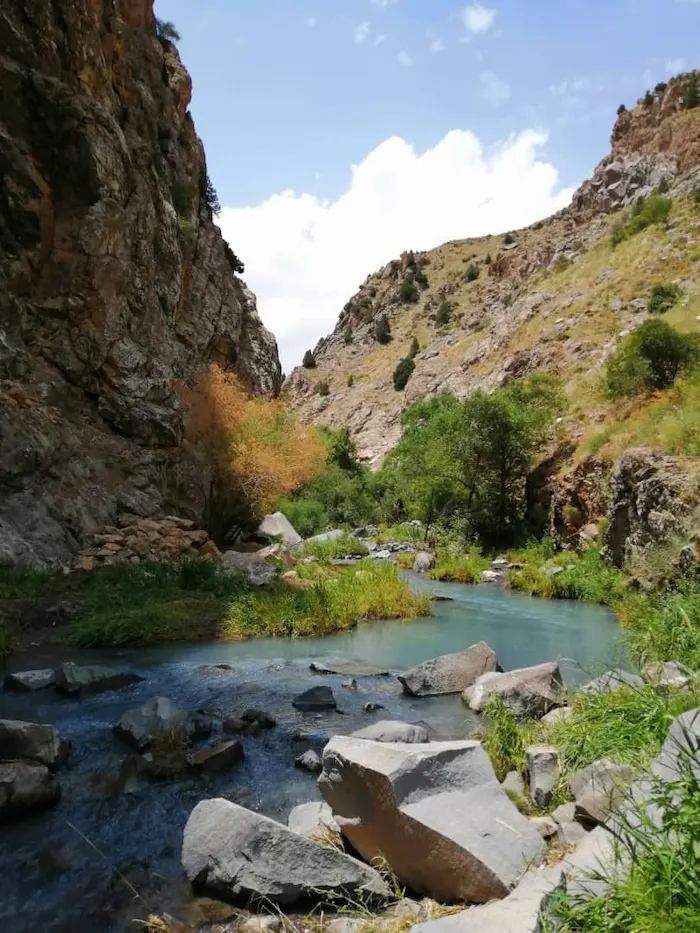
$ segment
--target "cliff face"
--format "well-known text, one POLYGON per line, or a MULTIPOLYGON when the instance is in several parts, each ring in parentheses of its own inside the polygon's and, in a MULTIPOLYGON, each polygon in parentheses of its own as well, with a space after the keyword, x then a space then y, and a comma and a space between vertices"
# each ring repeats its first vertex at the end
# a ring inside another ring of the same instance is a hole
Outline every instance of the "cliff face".
MULTIPOLYGON (((697 329, 700 217, 691 196, 700 179, 700 107, 687 108, 687 74, 650 94, 631 111, 621 111, 613 133, 611 151, 573 198, 570 208, 513 235, 450 242, 427 253, 405 253, 368 278, 342 310, 334 331, 315 347, 316 369, 295 369, 285 388, 306 419, 335 426, 349 425, 362 457, 376 466, 400 437, 400 413, 416 401, 448 389, 461 398, 478 388, 490 389, 539 369, 562 376, 572 407, 563 427, 573 451, 590 426, 604 421, 610 412, 594 389, 601 367, 621 336, 643 319, 654 283, 676 281, 685 297, 668 319, 685 329, 697 329), (646 231, 615 249, 610 243, 616 212, 653 193, 662 181, 675 201, 670 223, 646 231), (395 391, 392 378, 397 362, 408 354, 414 336, 420 344, 413 373, 403 391, 395 391), (374 329, 381 315, 386 315, 393 336, 387 344, 377 342, 374 329)), ((557 459, 557 470, 567 467, 557 459)))
POLYGON ((182 452, 183 413, 176 386, 190 381, 211 361, 236 370, 255 392, 277 391, 281 373, 275 340, 259 321, 253 295, 234 274, 232 256, 214 223, 207 201, 205 154, 188 112, 192 84, 173 44, 157 37, 152 0, 75 0, 69 4, 40 0, 4 0, 0 14, 0 561, 66 560, 84 535, 113 520, 119 508, 144 514, 175 507, 198 516, 207 481, 182 452))

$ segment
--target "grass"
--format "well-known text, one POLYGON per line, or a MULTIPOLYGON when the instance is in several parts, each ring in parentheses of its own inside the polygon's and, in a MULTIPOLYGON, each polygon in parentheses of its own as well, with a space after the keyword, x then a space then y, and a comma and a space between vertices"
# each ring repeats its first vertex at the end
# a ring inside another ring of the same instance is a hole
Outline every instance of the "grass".
POLYGON ((490 561, 481 554, 478 549, 472 548, 465 554, 455 554, 447 551, 439 553, 436 565, 428 574, 429 578, 434 580, 472 584, 481 583, 483 571, 490 568, 490 561))
POLYGON ((7 623, 3 623, 0 627, 0 664, 5 664, 14 652, 16 645, 16 633, 13 627, 7 623))
POLYGON ((700 585, 692 581, 681 583, 680 588, 648 598, 640 597, 630 601, 623 608, 621 614, 630 651, 635 661, 641 665, 650 661, 678 660, 694 670, 700 670, 700 585))
POLYGON ((313 557, 322 562, 326 562, 347 557, 365 557, 368 553, 367 546, 360 540, 350 535, 344 535, 333 540, 304 543, 300 552, 303 557, 313 557))
MULTIPOLYGON (((591 547, 580 556, 564 551, 543 565, 537 561, 525 563, 523 569, 511 572, 509 586, 531 595, 547 598, 579 600, 596 603, 614 608, 620 607, 628 596, 627 579, 623 572, 605 563, 601 558, 599 549, 591 547), (553 576, 546 572, 562 565, 565 569, 553 576)), ((535 551, 522 554, 525 561, 538 556, 535 551)))

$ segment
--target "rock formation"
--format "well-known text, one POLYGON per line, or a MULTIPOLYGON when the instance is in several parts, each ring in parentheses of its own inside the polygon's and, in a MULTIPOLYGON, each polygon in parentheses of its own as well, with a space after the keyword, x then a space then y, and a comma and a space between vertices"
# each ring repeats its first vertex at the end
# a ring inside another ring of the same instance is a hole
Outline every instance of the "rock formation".
POLYGON ((178 391, 212 361, 235 370, 254 392, 276 392, 281 374, 274 337, 260 323, 253 295, 233 272, 238 262, 213 222, 204 151, 188 111, 192 84, 173 43, 157 36, 152 0, 78 0, 68 5, 48 5, 40 0, 7 0, 0 11, 0 386, 0 563, 66 562, 86 536, 114 523, 120 510, 143 516, 175 510, 200 520, 208 477, 183 451, 183 408, 178 391))

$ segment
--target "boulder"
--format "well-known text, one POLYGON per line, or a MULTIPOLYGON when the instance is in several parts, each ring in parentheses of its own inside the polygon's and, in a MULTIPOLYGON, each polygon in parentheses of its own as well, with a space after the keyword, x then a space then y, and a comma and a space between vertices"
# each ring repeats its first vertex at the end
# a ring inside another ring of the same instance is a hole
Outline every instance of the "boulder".
POLYGON ((571 718, 574 712, 572 707, 565 706, 554 709, 542 717, 542 723, 548 726, 554 726, 571 718))
POLYGON ((429 660, 397 676, 405 693, 411 696, 427 696, 456 693, 460 693, 473 684, 481 675, 498 670, 498 661, 495 653, 486 643, 480 642, 460 652, 444 655, 429 660))
POLYGON ((416 554, 413 565, 413 571, 417 573, 425 573, 432 569, 435 565, 436 560, 433 554, 424 551, 416 554))
POLYGON ((70 662, 65 662, 55 672, 55 683, 57 691, 65 695, 73 697, 87 697, 103 692, 117 690, 143 681, 142 677, 132 672, 122 672, 98 665, 83 666, 70 662))
POLYGON ((631 766, 618 764, 608 759, 602 759, 575 773, 570 780, 569 784, 572 795, 575 800, 575 819, 585 826, 595 826, 605 822, 613 810, 624 799, 628 786, 634 778, 635 772, 631 766))
POLYGON ((251 723, 236 717, 227 717, 222 722, 222 728, 225 733, 234 734, 244 732, 250 727, 251 723))
POLYGON ((318 754, 313 750, 309 749, 295 759, 295 767, 309 772, 313 774, 320 774, 322 770, 322 763, 318 754))
POLYGON ((484 583, 503 583, 503 574, 492 570, 483 570, 481 576, 481 578, 484 583))
POLYGON ((529 746, 526 750, 526 755, 528 770, 531 799, 536 806, 543 808, 547 806, 552 799, 559 772, 559 757, 556 748, 541 745, 529 746))
POLYGON ((52 770, 56 769, 67 760, 71 747, 70 741, 63 737, 53 725, 11 720, 0 720, 0 761, 7 761, 15 759, 24 759, 37 762, 52 770))
POLYGON ((670 661, 666 662, 651 662, 645 665, 642 672, 642 677, 645 682, 652 685, 661 692, 669 692, 673 690, 681 690, 688 689, 693 684, 693 676, 691 671, 679 662, 670 661))
POLYGON ((552 709, 563 704, 565 700, 560 670, 557 662, 551 662, 503 673, 485 673, 471 686, 464 691, 463 700, 473 710, 481 713, 491 697, 500 695, 517 719, 532 718, 540 718, 552 709))
POLYGON ((324 686, 316 686, 305 691, 297 696, 293 701, 293 706, 303 712, 309 712, 331 710, 336 710, 336 701, 331 688, 324 686))
POLYGON ((423 723, 410 723, 398 721, 382 720, 352 733, 353 737, 380 742, 412 744, 419 743, 425 743, 429 741, 429 728, 423 723))
POLYGON ((446 902, 466 901, 479 903, 506 896, 527 866, 541 859, 546 848, 538 832, 510 801, 498 783, 489 760, 480 743, 474 741, 429 743, 416 745, 380 743, 356 738, 336 736, 326 746, 318 785, 341 830, 361 856, 369 861, 382 855, 401 881, 416 891, 446 902))
POLYGON ((340 833, 339 828, 333 817, 332 811, 326 803, 319 801, 315 801, 295 806, 290 813, 288 820, 288 828, 295 832, 308 838, 312 838, 328 830, 335 833, 340 833))
POLYGON ((277 574, 275 567, 264 559, 253 553, 247 553, 230 550, 223 553, 221 566, 224 573, 230 576, 240 576, 250 586, 259 587, 271 584, 274 580, 277 574))
POLYGON ((697 752, 700 745, 700 709, 693 709, 685 712, 675 719, 670 728, 661 750, 651 766, 651 772, 654 777, 669 782, 677 781, 684 771, 683 763, 690 763, 694 774, 700 779, 700 757, 697 752))
MULTIPOLYGON (((270 915, 264 916, 251 916, 240 925, 235 924, 236 933, 278 933, 283 927, 283 917, 270 915)), ((226 927, 226 931, 230 930, 233 931, 234 926, 226 927)))
POLYGON ((195 888, 225 900, 257 898, 284 905, 311 897, 317 900, 325 895, 345 895, 354 901, 388 898, 389 890, 377 871, 333 848, 322 846, 261 815, 223 799, 201 801, 192 812, 185 827, 181 861, 188 878, 195 888))
POLYGON ((169 729, 181 729, 187 738, 203 737, 211 731, 211 721, 202 715, 189 714, 178 707, 166 697, 154 697, 138 708, 128 711, 113 728, 114 734, 138 751, 143 751, 149 747, 155 735, 169 729))
POLYGON ((0 821, 28 811, 54 806, 61 798, 61 789, 59 783, 46 766, 34 762, 20 761, 0 762, 0 821))
POLYGON ((506 776, 501 785, 504 791, 508 793, 517 795, 518 797, 525 798, 526 792, 525 783, 521 774, 517 771, 511 771, 506 776))
POLYGON ((188 764, 196 769, 209 772, 225 772, 230 770, 236 765, 243 761, 245 756, 243 746, 239 740, 230 740, 190 753, 187 757, 188 764))
POLYGON ((369 701, 363 705, 363 711, 366 713, 371 713, 379 711, 385 708, 382 704, 374 701, 369 701))
POLYGON ((26 692, 44 689, 55 684, 55 673, 53 669, 40 669, 13 673, 6 675, 4 682, 4 689, 9 691, 20 692, 26 692))
POLYGON ((503 900, 475 907, 413 926, 410 933, 542 933, 542 918, 547 912, 548 905, 557 891, 564 887, 564 875, 560 866, 527 872, 514 890, 503 900))
POLYGON ((240 716, 240 719, 248 723, 257 723, 263 729, 269 729, 276 726, 276 720, 273 715, 266 711, 255 708, 250 708, 243 711, 240 716))
POLYGON ((504 558, 499 558, 492 561, 492 570, 496 572, 503 573, 510 568, 510 563, 508 559, 504 558))
POLYGON ((619 669, 607 671, 602 675, 588 682, 580 688, 581 692, 593 695, 610 692, 619 689, 638 689, 644 687, 644 680, 638 675, 619 669))
POLYGON ((291 523, 283 513, 279 511, 264 517, 256 532, 257 536, 271 539, 274 541, 281 541, 289 547, 296 547, 302 543, 302 538, 296 531, 291 523))

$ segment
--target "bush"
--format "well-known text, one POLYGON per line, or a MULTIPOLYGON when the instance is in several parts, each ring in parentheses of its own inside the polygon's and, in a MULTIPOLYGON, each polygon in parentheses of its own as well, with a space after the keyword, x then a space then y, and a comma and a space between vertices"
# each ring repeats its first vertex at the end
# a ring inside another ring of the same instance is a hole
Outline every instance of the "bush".
POLYGON ((450 321, 452 314, 452 309, 451 305, 447 300, 443 300, 438 309, 436 316, 436 322, 437 326, 444 326, 450 321))
POLYGON ((393 373, 393 383, 396 391, 402 391, 405 387, 415 369, 415 364, 412 358, 407 357, 400 359, 393 373))
POLYGON ((311 369, 316 368, 316 361, 313 353, 309 348, 304 355, 302 364, 304 368, 311 369))
POLYGON ((430 579, 447 582, 456 582, 470 584, 482 583, 482 572, 490 567, 490 561, 483 556, 477 548, 473 548, 466 553, 454 554, 449 552, 439 553, 436 565, 428 574, 430 579))
POLYGON ((414 281, 424 288, 427 288, 429 283, 427 276, 421 267, 417 267, 414 273, 414 281))
POLYGON ((466 280, 470 283, 476 281, 479 277, 480 272, 478 266, 472 262, 468 267, 466 273, 466 280))
POLYGON ((348 534, 331 540, 306 542, 302 545, 301 554, 305 557, 314 556, 319 562, 326 563, 346 557, 367 557, 369 553, 367 546, 360 540, 348 534))
POLYGON ((668 178, 664 177, 657 186, 655 190, 655 195, 663 195, 667 194, 670 190, 670 183, 668 178))
POLYGON ((374 327, 374 335, 376 340, 381 344, 388 344, 391 339, 391 328, 387 316, 383 312, 377 320, 374 327))
POLYGON ((344 329, 343 336, 345 345, 350 345, 353 341, 353 333, 352 329, 349 325, 344 329))
POLYGON ((419 295, 418 290, 415 284, 413 274, 410 273, 406 275, 401 284, 399 292, 399 296, 402 302, 409 303, 414 303, 418 301, 419 295))
POLYGON ((628 111, 625 104, 621 104, 618 108, 617 111, 617 115, 620 116, 628 111))
POLYGON ((177 29, 173 23, 156 17, 156 33, 159 39, 169 42, 175 43, 180 41, 181 37, 177 29))
POLYGON ((347 386, 348 388, 352 388, 354 384, 354 375, 350 374, 347 379, 347 386))
POLYGON ((667 82, 658 82, 654 89, 656 94, 664 94, 668 86, 667 82))
POLYGON ((205 166, 201 166, 199 180, 199 186, 200 196, 204 201, 207 207, 210 217, 217 216, 221 213, 221 207, 217 193, 209 176, 205 166))
POLYGON ((234 274, 243 274, 245 270, 244 264, 234 252, 226 241, 224 239, 224 248, 227 260, 231 269, 234 274))
POLYGON ((515 239, 512 233, 508 233, 504 236, 503 241, 504 245, 511 245, 515 243, 515 239))
POLYGON ((616 224, 612 236, 612 245, 615 246, 652 225, 665 224, 668 220, 673 204, 672 200, 655 194, 646 199, 639 199, 636 204, 628 221, 616 224))
POLYGON ((694 366, 700 357, 700 347, 697 336, 682 334, 663 321, 655 319, 646 321, 630 335, 622 340, 619 346, 608 361, 606 368, 606 387, 609 398, 631 397, 646 391, 656 391, 669 388, 674 382, 679 373, 694 366))
POLYGON ((677 284, 658 284, 653 287, 648 304, 648 309, 651 314, 663 314, 669 311, 676 305, 683 292, 677 284))
POLYGON ((654 102, 654 96, 648 89, 644 96, 643 101, 643 105, 647 108, 651 107, 654 102))
POLYGON ((694 109, 700 105, 700 92, 698 86, 697 72, 692 72, 689 77, 685 87, 683 105, 686 110, 694 109))
POLYGON ((527 770, 526 752, 522 734, 510 709, 500 695, 494 695, 486 704, 484 714, 488 724, 488 729, 482 739, 482 745, 489 756, 498 780, 502 781, 511 770, 523 773, 527 770))
POLYGON ((484 261, 487 266, 491 265, 492 261, 492 258, 491 253, 487 253, 487 254, 484 261))
POLYGON ((320 380, 317 385, 317 391, 319 396, 325 397, 329 396, 330 392, 329 382, 326 380, 320 380))
POLYGON ((172 202, 178 217, 189 217, 192 212, 192 188, 187 179, 176 178, 173 182, 171 188, 172 202))
POLYGON ((700 185, 694 189, 693 197, 694 203, 696 207, 700 208, 700 185))
POLYGON ((420 351, 420 346, 417 338, 414 336, 411 343, 408 355, 409 359, 413 360, 420 351))

